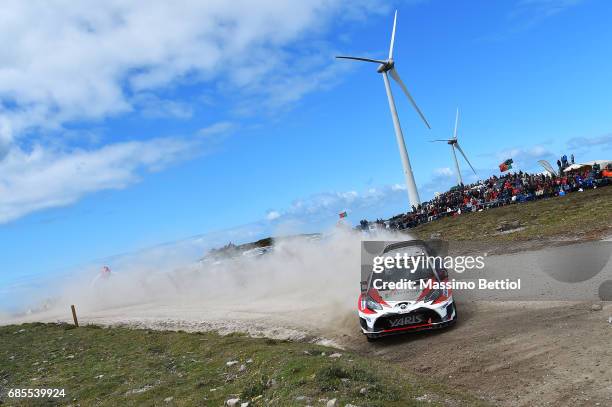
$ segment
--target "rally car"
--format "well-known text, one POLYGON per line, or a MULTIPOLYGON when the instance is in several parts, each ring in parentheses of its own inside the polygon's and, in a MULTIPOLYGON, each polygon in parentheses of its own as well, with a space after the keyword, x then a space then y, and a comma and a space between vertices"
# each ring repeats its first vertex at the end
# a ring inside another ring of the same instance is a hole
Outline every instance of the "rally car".
MULTIPOLYGON (((450 288, 436 288, 435 282, 448 283, 448 273, 445 269, 436 265, 428 265, 424 262, 422 267, 415 268, 412 272, 406 269, 391 267, 385 267, 383 272, 378 273, 370 272, 368 280, 362 281, 361 294, 358 301, 358 311, 361 329, 370 342, 382 336, 407 332, 438 329, 452 325, 457 321, 457 312, 450 288), (414 288, 398 289, 381 289, 381 285, 389 286, 383 283, 401 282, 406 280, 414 282, 414 288)), ((425 244, 413 241, 395 243, 386 246, 380 256, 406 255, 411 256, 435 256, 425 244)), ((436 284, 441 287, 445 284, 436 284)))

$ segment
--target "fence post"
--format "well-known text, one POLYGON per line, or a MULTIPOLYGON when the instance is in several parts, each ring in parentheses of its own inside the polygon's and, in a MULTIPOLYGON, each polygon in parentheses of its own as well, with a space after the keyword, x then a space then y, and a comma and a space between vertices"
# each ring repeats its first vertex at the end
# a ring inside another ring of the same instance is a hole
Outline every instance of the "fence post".
POLYGON ((74 324, 76 327, 79 327, 77 316, 76 312, 75 305, 71 305, 71 309, 73 318, 74 324))

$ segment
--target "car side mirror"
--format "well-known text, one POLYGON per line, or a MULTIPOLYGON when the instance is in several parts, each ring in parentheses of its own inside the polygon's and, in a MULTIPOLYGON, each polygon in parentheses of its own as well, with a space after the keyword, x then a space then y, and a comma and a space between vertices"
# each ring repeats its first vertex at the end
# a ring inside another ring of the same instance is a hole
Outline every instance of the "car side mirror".
POLYGON ((368 282, 366 281, 362 281, 361 280, 360 285, 361 292, 366 292, 368 287, 368 282))

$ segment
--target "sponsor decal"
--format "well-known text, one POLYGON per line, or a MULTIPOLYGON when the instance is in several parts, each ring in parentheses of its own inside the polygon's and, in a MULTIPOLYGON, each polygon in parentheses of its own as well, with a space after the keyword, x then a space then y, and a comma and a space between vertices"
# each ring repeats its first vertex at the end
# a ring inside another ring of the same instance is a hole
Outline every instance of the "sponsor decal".
POLYGON ((415 324, 423 322, 423 317, 420 315, 416 314, 414 315, 409 315, 389 321, 391 328, 396 327, 415 324))

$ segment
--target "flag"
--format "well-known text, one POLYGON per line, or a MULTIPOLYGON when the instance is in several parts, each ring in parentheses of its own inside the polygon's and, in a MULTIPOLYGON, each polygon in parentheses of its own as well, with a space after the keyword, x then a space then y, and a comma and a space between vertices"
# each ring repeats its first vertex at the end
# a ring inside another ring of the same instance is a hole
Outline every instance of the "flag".
POLYGON ((513 159, 508 159, 499 165, 500 172, 504 172, 507 171, 512 168, 513 159))
POLYGON ((545 160, 539 160, 538 162, 546 171, 552 175, 557 175, 553 168, 549 162, 545 160))
POLYGON ((340 219, 344 218, 348 216, 346 211, 342 211, 344 212, 339 213, 339 217, 340 219))

